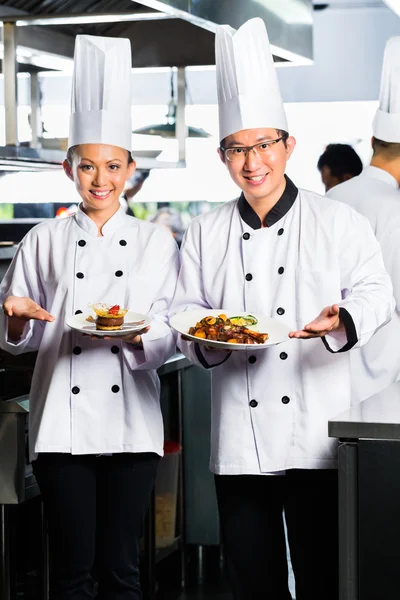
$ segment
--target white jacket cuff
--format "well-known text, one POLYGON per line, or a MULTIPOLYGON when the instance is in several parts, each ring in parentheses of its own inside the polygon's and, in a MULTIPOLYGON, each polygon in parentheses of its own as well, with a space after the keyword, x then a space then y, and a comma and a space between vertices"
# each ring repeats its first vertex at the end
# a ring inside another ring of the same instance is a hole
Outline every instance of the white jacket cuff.
POLYGON ((180 350, 191 362, 206 369, 210 369, 219 366, 228 360, 231 355, 231 352, 227 353, 219 350, 208 350, 204 346, 192 341, 187 341, 180 338, 177 343, 180 350))
POLYGON ((175 352, 175 341, 170 329, 165 323, 154 320, 152 320, 150 331, 146 333, 142 336, 142 342, 143 348, 138 348, 131 344, 124 343, 123 346, 124 357, 132 371, 137 370, 153 370, 157 369, 165 363, 175 352))
POLYGON ((31 321, 27 321, 22 334, 18 341, 14 341, 8 338, 8 317, 2 312, 0 322, 0 347, 11 354, 17 355, 23 352, 29 345, 29 343, 33 335, 33 325, 31 321))
POLYGON ((332 353, 343 352, 347 351, 354 347, 358 343, 358 339, 355 325, 352 316, 345 307, 339 307, 339 316, 344 326, 344 331, 334 331, 326 335, 322 340, 326 348, 332 353))

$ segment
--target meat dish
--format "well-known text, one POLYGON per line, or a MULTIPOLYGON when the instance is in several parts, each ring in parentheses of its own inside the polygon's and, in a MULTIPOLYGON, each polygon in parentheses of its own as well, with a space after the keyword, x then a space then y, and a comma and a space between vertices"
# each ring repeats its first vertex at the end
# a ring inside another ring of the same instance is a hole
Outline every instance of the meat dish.
MULTIPOLYGON (((217 316, 207 316, 200 320, 195 326, 190 328, 188 333, 198 338, 235 344, 262 344, 266 342, 269 337, 267 333, 260 333, 251 329, 244 325, 236 325, 224 313, 217 316)), ((242 317, 231 317, 235 320, 242 317)))

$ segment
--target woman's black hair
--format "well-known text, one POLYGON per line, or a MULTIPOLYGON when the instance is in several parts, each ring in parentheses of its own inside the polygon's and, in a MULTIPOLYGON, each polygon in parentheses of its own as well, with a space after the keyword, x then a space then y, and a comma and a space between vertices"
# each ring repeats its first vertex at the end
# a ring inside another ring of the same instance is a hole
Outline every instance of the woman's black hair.
MULTIPOLYGON (((73 146, 68 149, 66 159, 71 167, 74 159, 77 155, 77 145, 73 146)), ((134 160, 131 153, 127 149, 128 159, 128 165, 133 163, 135 161, 134 160)))

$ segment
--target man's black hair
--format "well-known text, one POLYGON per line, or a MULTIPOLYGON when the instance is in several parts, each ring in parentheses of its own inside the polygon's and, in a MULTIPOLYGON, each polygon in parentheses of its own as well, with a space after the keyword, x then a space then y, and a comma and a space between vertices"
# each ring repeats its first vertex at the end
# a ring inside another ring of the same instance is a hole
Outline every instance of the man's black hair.
POLYGON ((357 176, 363 171, 363 165, 361 159, 352 147, 347 144, 329 144, 326 148, 325 152, 321 155, 318 161, 318 169, 321 171, 324 166, 329 167, 331 176, 336 177, 342 180, 345 175, 357 176))
MULTIPOLYGON (((277 134, 278 138, 283 137, 283 139, 282 141, 285 147, 287 146, 287 139, 289 136, 288 132, 285 131, 280 129, 276 129, 277 134)), ((220 148, 223 149, 225 148, 226 140, 226 138, 224 138, 220 143, 220 148)))

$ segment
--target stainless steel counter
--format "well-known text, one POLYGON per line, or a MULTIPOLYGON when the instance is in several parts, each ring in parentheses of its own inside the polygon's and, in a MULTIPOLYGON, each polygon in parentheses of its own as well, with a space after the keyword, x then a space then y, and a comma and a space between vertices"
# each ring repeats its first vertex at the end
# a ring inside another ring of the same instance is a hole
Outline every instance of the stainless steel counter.
POLYGON ((388 388, 335 417, 335 418, 329 421, 329 436, 337 438, 350 439, 400 440, 400 382, 392 385, 388 388))
POLYGON ((399 515, 400 495, 400 480, 397 475, 400 470, 400 381, 337 416, 329 422, 329 436, 339 438, 338 452, 339 482, 339 572, 340 600, 387 600, 399 597, 400 581, 400 572, 398 568, 398 541, 400 537, 400 519, 399 515))
POLYGON ((193 364, 182 354, 178 352, 165 362, 163 366, 159 368, 157 372, 160 377, 167 374, 180 370, 187 367, 191 366, 193 364))

